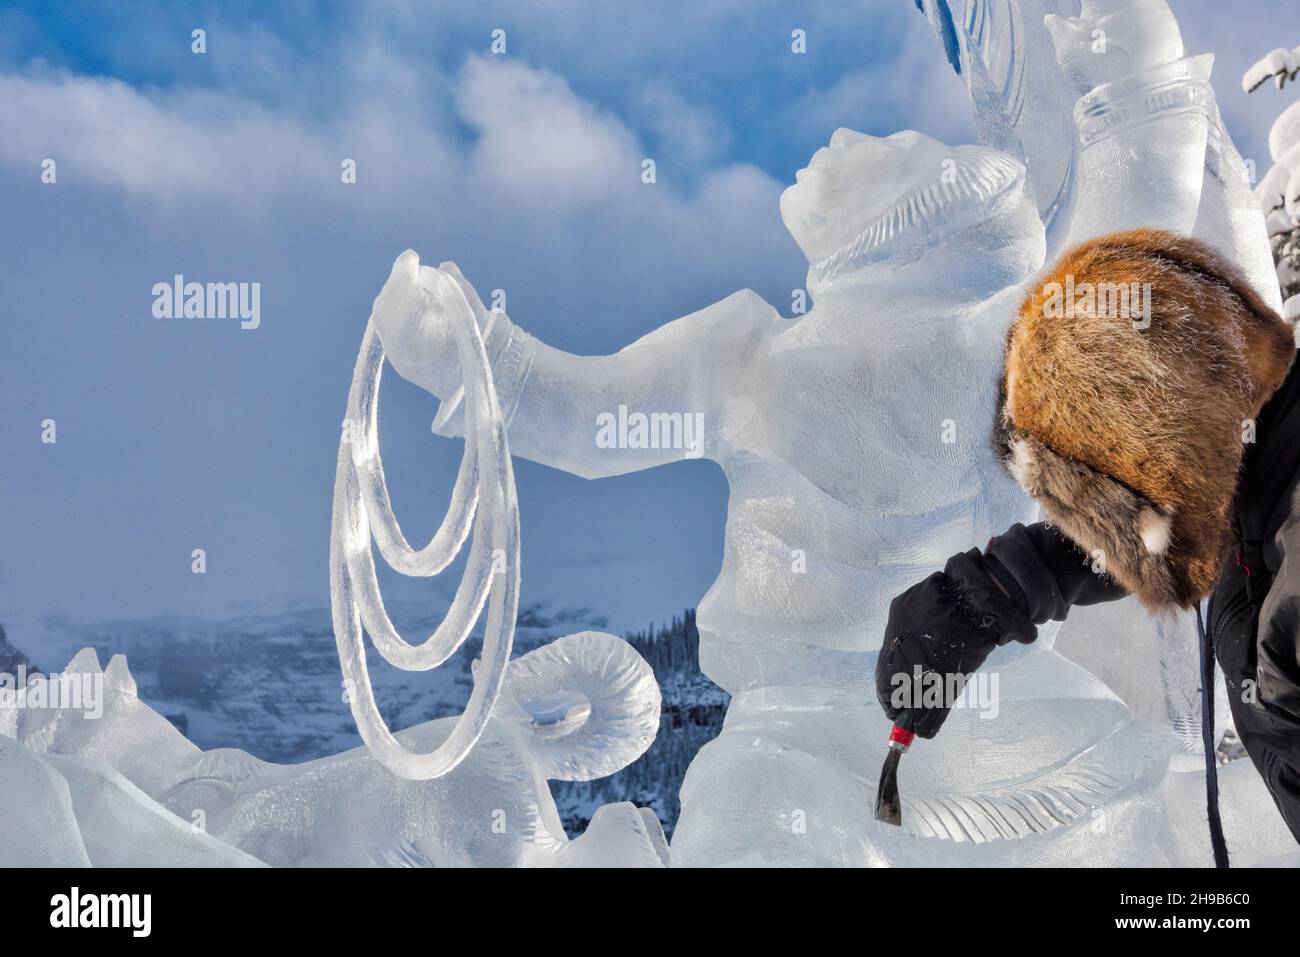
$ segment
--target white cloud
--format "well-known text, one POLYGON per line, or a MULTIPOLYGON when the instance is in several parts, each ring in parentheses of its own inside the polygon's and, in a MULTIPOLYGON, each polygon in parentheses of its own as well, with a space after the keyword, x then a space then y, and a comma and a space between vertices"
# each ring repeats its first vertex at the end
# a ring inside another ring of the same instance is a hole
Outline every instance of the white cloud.
POLYGON ((456 92, 457 111, 479 136, 472 148, 472 164, 477 174, 508 191, 515 200, 532 203, 542 199, 548 206, 582 203, 601 198, 623 182, 633 182, 639 177, 641 157, 634 136, 617 118, 578 98, 560 76, 513 61, 471 56, 461 73, 456 92))
MULTIPOLYGON (((526 208, 540 224, 543 216, 565 217, 620 195, 653 224, 716 203, 707 196, 691 198, 680 188, 685 176, 645 191, 640 180, 645 149, 622 120, 577 96, 561 76, 508 59, 472 55, 445 88, 431 88, 426 77, 373 44, 362 43, 347 65, 357 80, 335 114, 309 122, 287 108, 275 109, 233 94, 183 90, 161 93, 140 90, 118 80, 39 70, 0 74, 0 161, 38 173, 41 158, 56 158, 61 183, 86 183, 156 201, 155 208, 186 197, 221 197, 227 210, 252 215, 287 202, 308 200, 316 206, 345 201, 347 191, 335 190, 341 159, 356 158, 373 214, 409 208, 412 195, 440 199, 443 218, 475 215, 469 207, 526 208), (449 102, 473 134, 468 143, 455 139, 445 116, 426 111, 427 102, 449 102)), ((701 110, 690 121, 687 139, 702 141, 710 135, 701 110)), ((752 168, 741 177, 762 183, 774 202, 778 184, 752 168)), ((697 187, 707 192, 731 181, 727 176, 701 179, 697 187)), ((689 147, 699 160, 705 148, 696 141, 689 147)), ((742 200, 758 199, 751 189, 742 200)))
POLYGON ((325 161, 319 140, 290 117, 275 114, 255 104, 204 94, 175 94, 153 100, 119 80, 56 73, 0 74, 0 160, 36 171, 41 160, 52 157, 59 165, 61 182, 85 181, 134 194, 166 198, 194 191, 229 193, 282 181, 306 165, 325 161))
POLYGON ((940 42, 933 34, 924 17, 905 9, 892 25, 899 39, 895 57, 843 75, 828 86, 815 88, 806 93, 791 110, 792 121, 827 138, 836 128, 845 127, 882 136, 903 129, 914 129, 952 145, 976 141, 969 99, 962 80, 944 59, 940 42))
POLYGON ((730 133, 717 117, 701 107, 688 101, 666 82, 658 79, 644 87, 638 99, 643 125, 657 137, 662 153, 693 169, 702 168, 726 153, 731 141, 730 133))

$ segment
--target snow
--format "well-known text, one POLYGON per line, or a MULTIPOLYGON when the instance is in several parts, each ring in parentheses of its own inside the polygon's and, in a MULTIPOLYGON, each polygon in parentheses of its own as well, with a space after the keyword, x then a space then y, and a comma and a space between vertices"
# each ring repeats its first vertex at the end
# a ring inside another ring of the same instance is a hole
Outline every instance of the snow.
MULTIPOLYGON (((1300 257, 1296 253, 1296 243, 1300 233, 1300 101, 1286 107, 1271 127, 1269 137, 1269 151, 1274 164, 1259 181, 1255 194, 1266 217, 1267 227, 1277 261, 1276 275, 1286 300, 1282 315, 1291 320, 1299 319, 1295 298, 1300 289, 1300 257)), ((1300 48, 1275 50, 1252 66, 1243 77, 1243 87, 1249 92, 1258 88, 1268 77, 1274 76, 1278 90, 1289 80, 1295 80, 1300 66, 1300 48)))
POLYGON ((1300 143, 1300 101, 1290 105, 1281 113, 1270 129, 1269 140, 1270 155, 1274 162, 1280 162, 1287 153, 1300 143))
POLYGON ((1278 89, 1282 89, 1287 81, 1294 81, 1300 72, 1300 47, 1290 50, 1283 48, 1275 49, 1252 65, 1243 76, 1242 85, 1245 92, 1249 93, 1255 90, 1268 80, 1273 79, 1278 89))

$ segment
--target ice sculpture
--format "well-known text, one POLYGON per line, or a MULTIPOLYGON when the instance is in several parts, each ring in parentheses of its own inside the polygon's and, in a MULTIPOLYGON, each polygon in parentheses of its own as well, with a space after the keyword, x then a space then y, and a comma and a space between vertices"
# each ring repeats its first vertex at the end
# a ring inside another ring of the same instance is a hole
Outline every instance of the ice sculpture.
POLYGON ((926 15, 943 45, 950 63, 963 78, 975 108, 976 129, 982 143, 1003 151, 1027 166, 1030 193, 1048 230, 1049 257, 1061 248, 1061 226, 1068 211, 1068 192, 1073 176, 1075 130, 1070 111, 1078 97, 1075 81, 1057 66, 1054 42, 1043 24, 1047 16, 1079 13, 1079 0, 977 0, 953 3, 942 0, 916 0, 916 6, 926 15))
POLYGON ((94 684, 98 690, 77 706, 31 705, 34 696, 11 708, 13 736, 0 734, 0 780, 4 781, 0 812, 0 866, 195 867, 258 867, 258 860, 192 826, 162 807, 153 797, 168 776, 176 773, 199 752, 163 718, 138 699, 124 659, 117 655, 103 673, 93 650, 84 649, 56 680, 94 684))
POLYGON ((26 746, 36 751, 78 755, 106 762, 147 794, 158 794, 199 752, 199 748, 183 736, 172 724, 137 697, 136 688, 123 655, 115 655, 102 671, 95 650, 87 647, 74 656, 59 677, 64 681, 99 682, 102 697, 89 708, 51 707, 22 709, 17 735, 26 746))
MULTIPOLYGON (((611 635, 587 631, 562 638, 511 662, 509 658, 518 598, 518 520, 504 427, 480 331, 465 299, 457 332, 460 368, 479 373, 456 398, 471 432, 447 518, 425 549, 410 548, 392 514, 378 451, 375 416, 383 352, 373 327, 367 326, 349 399, 349 418, 338 460, 330 570, 335 631, 352 709, 366 747, 301 765, 272 765, 233 748, 202 752, 140 699, 125 660, 120 654, 102 671, 93 648, 78 653, 58 681, 91 688, 72 703, 60 696, 0 697, 0 770, 8 786, 0 819, 0 864, 95 866, 325 866, 666 866, 669 851, 660 824, 651 811, 623 803, 599 808, 582 836, 567 839, 546 780, 589 780, 618 771, 646 751, 659 729, 660 693, 650 667, 627 643, 611 635), (385 658, 408 671, 439 666, 464 643, 486 602, 488 609, 482 656, 474 665, 474 686, 465 714, 392 733, 379 715, 367 674, 362 623, 385 658), (472 529, 475 535, 465 576, 443 623, 425 642, 413 646, 400 637, 383 608, 371 549, 371 534, 388 562, 407 575, 435 575, 450 563, 472 529)), ((407 253, 393 270, 409 287, 417 279, 418 259, 407 253)), ((395 309, 392 298, 381 295, 376 309, 395 309)))
POLYGON ((373 322, 367 324, 355 369, 338 459, 331 544, 331 599, 337 644, 351 709, 369 754, 344 754, 304 768, 273 769, 245 755, 206 755, 166 793, 171 806, 207 800, 223 837, 274 864, 435 864, 666 865, 668 847, 654 813, 627 807, 601 808, 579 840, 567 841, 545 779, 592 779, 622 768, 649 747, 658 729, 660 696, 651 671, 629 646, 612 636, 583 632, 510 663, 519 591, 519 525, 512 467, 497 389, 485 347, 496 316, 469 304, 457 281, 420 265, 414 251, 401 254, 373 307, 377 316, 423 310, 441 294, 453 303, 447 341, 403 341, 394 359, 400 370, 419 360, 420 350, 454 344, 460 385, 444 394, 465 425, 467 440, 449 511, 428 545, 417 551, 408 544, 392 511, 379 452, 376 417, 384 349, 373 322), (463 715, 393 734, 381 718, 369 680, 362 625, 385 660, 407 671, 426 671, 444 662, 466 641, 486 602, 488 606, 481 656, 475 663, 473 689, 463 715), (422 644, 411 645, 396 630, 383 607, 370 540, 394 569, 412 576, 436 576, 452 562, 472 528, 474 538, 461 582, 443 622, 422 644), (358 816, 354 804, 363 793, 375 801, 358 816), (309 820, 298 816, 305 805, 314 808, 309 820), (508 694, 502 695, 508 672, 514 675, 508 694))
MULTIPOLYGON (((350 705, 360 734, 376 758, 393 773, 416 781, 445 775, 466 757, 486 726, 508 665, 518 604, 518 515, 510 457, 481 333, 463 300, 462 321, 451 327, 467 385, 461 392, 469 436, 448 512, 429 544, 417 551, 408 544, 393 514, 379 454, 376 417, 384 350, 371 324, 366 327, 349 397, 348 413, 338 455, 331 540, 331 596, 335 633, 350 705), (412 753, 388 730, 377 707, 368 675, 362 624, 385 659, 406 671, 424 671, 440 665, 464 643, 487 601, 488 609, 481 656, 466 712, 432 752, 412 753), (443 622, 421 645, 410 645, 396 630, 383 607, 371 549, 371 534, 388 563, 405 575, 434 576, 451 564, 469 532, 472 519, 474 538, 464 576, 443 622)), ((392 272, 402 283, 388 285, 418 298, 429 294, 417 284, 418 257, 409 251, 397 259, 392 272)), ((406 306, 381 295, 375 309, 392 310, 406 306)), ((432 272, 431 277, 457 294, 458 287, 432 272)))
MULTIPOLYGON (((202 752, 135 695, 135 683, 120 655, 101 673, 93 649, 81 651, 63 674, 78 679, 103 678, 103 694, 92 707, 19 708, 16 738, 0 736, 0 774, 7 785, 0 799, 0 865, 135 866, 502 866, 666 866, 669 848, 654 813, 625 803, 598 808, 584 833, 572 841, 565 835, 547 780, 592 780, 619 770, 639 757, 654 740, 660 721, 660 691, 649 666, 626 642, 610 634, 583 632, 558 639, 509 663, 497 704, 469 756, 438 779, 412 780, 394 775, 365 747, 298 765, 269 764, 234 748, 202 752)), ((407 729, 396 736, 403 747, 428 752, 450 739, 460 719, 442 719, 407 729)))
MULTIPOLYGON (((1262 224, 1208 84, 1209 57, 1184 57, 1176 23, 1163 0, 1071 2, 1049 0, 919 0, 969 86, 984 145, 950 148, 911 131, 880 138, 838 130, 782 197, 782 217, 808 258, 813 310, 789 321, 749 290, 673 322, 609 357, 570 356, 528 336, 503 313, 489 314, 456 267, 394 271, 376 306, 374 323, 397 371, 443 400, 434 431, 475 436, 474 409, 460 410, 456 354, 438 344, 477 319, 513 453, 587 477, 612 475, 704 454, 721 464, 731 489, 722 571, 699 607, 702 668, 734 696, 722 734, 703 748, 687 773, 673 864, 1208 863, 1199 773, 1181 770, 1177 726, 1191 715, 1179 624, 1163 632, 1131 601, 1093 637, 1127 667, 1143 667, 1152 680, 1130 689, 1137 711, 1097 678, 1055 651, 1050 628, 1035 646, 1002 649, 987 668, 1000 687, 972 685, 973 706, 955 711, 938 740, 916 748, 902 774, 910 831, 893 831, 872 821, 872 795, 887 723, 873 702, 871 674, 889 599, 947 559, 1035 512, 992 460, 987 439, 1005 328, 1034 273, 1064 244, 1133 224, 1193 232, 1235 257, 1270 303, 1278 298, 1262 224), (631 409, 644 427, 613 445, 598 440, 600 422, 631 409)), ((1225 776, 1228 837, 1241 865, 1295 851, 1258 778, 1239 772, 1225 776), (1233 829, 1251 818, 1262 839, 1233 829)))
MULTIPOLYGON (((395 776, 365 747, 298 765, 271 765, 235 749, 205 752, 180 774, 159 800, 183 818, 201 812, 211 833, 274 866, 575 866, 595 862, 625 866, 664 866, 668 853, 662 830, 654 815, 624 804, 602 808, 579 839, 566 839, 546 779, 588 780, 617 771, 647 750, 659 727, 660 693, 649 666, 621 638, 586 631, 559 639, 510 663, 497 706, 468 755, 444 776, 421 780, 395 776)), ((444 745, 461 719, 449 718, 418 725, 396 735, 401 747, 426 751, 444 745)))
POLYGON ((90 863, 80 834, 66 781, 36 755, 11 738, 0 736, 0 772, 5 782, 5 813, 0 815, 0 865, 8 867, 89 867, 90 863))

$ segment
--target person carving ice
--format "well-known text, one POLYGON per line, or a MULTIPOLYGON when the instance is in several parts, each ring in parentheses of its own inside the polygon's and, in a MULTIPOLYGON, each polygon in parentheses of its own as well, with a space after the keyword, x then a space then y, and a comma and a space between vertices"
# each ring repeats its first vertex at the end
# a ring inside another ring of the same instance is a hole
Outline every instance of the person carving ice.
POLYGON ((734 696, 723 733, 700 751, 686 777, 673 863, 846 864, 947 861, 960 851, 968 861, 1062 863, 1079 856, 1079 829, 1107 824, 1097 813, 1119 808, 1093 860, 1130 860, 1137 830, 1146 863, 1195 861, 1202 851, 1151 795, 1172 795, 1169 741, 1134 729, 1134 716, 1099 680, 1050 650, 1050 640, 1000 652, 1007 664, 999 718, 965 712, 908 768, 934 791, 915 820, 929 840, 905 844, 870 818, 885 721, 868 695, 890 599, 954 553, 1034 517, 1034 505, 1002 471, 987 441, 1006 329, 1049 251, 1124 228, 1150 227, 1212 238, 1255 279, 1269 254, 1262 227, 1242 210, 1251 200, 1240 160, 1219 124, 1205 58, 1186 58, 1164 1, 1087 4, 1079 17, 1040 24, 1069 3, 969 0, 990 18, 978 44, 961 5, 924 0, 925 11, 955 37, 950 55, 983 91, 995 63, 1043 72, 1045 55, 1061 86, 1078 83, 1085 95, 1077 129, 1068 105, 1040 122, 1027 120, 1016 76, 999 87, 1007 99, 978 95, 980 127, 1000 146, 948 146, 914 131, 881 138, 839 129, 781 198, 782 218, 809 260, 810 312, 790 321, 748 289, 665 326, 609 357, 574 356, 535 340, 502 312, 489 312, 454 263, 423 267, 414 252, 402 253, 374 304, 374 323, 396 371, 441 399, 434 431, 458 436, 460 378, 450 332, 463 293, 484 334, 513 453, 592 479, 663 464, 697 453, 672 440, 605 446, 597 441, 599 421, 617 410, 701 417, 704 455, 720 464, 731 486, 722 570, 698 609, 701 667, 734 696), (1074 36, 1101 16, 1122 59, 1079 58, 1074 36), (1039 43, 1008 58, 996 43, 1039 43), (1053 36, 1068 72, 1056 68, 1053 36), (1064 122, 1071 135, 1048 143, 1064 122))
POLYGON ((1300 476, 1300 373, 1294 372, 1295 330, 1253 291, 1237 269, 1202 243, 1154 229, 1103 236, 1065 253, 1023 303, 1008 338, 994 438, 1000 458, 1025 491, 1041 502, 1051 523, 1017 524, 984 547, 963 552, 893 601, 876 674, 878 699, 892 720, 906 709, 915 733, 933 738, 948 713, 942 702, 923 701, 908 689, 919 673, 968 676, 1003 642, 1033 642, 1039 624, 1065 618, 1072 606, 1111 601, 1133 592, 1151 610, 1186 609, 1211 596, 1206 631, 1226 675, 1235 727, 1292 834, 1300 840, 1300 576, 1289 557, 1300 548, 1296 486, 1300 476), (1105 286, 1148 289, 1143 310, 1115 310, 1095 294, 1105 286), (1081 292, 1077 301, 1062 304, 1059 293, 1067 283, 1081 292))

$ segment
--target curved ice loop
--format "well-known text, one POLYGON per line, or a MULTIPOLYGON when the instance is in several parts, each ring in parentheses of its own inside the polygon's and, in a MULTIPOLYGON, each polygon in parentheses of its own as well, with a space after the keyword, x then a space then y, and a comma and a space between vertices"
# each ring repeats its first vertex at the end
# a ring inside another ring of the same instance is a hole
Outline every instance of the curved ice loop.
POLYGON ((502 685, 509 659, 518 604, 519 525, 512 467, 502 417, 483 340, 468 303, 464 301, 463 321, 453 323, 465 385, 466 447, 448 513, 427 547, 416 551, 407 542, 392 511, 378 450, 376 411, 384 352, 371 322, 366 327, 349 395, 348 418, 355 431, 340 442, 336 475, 331 542, 331 600, 336 640, 352 712, 361 736, 376 760, 400 777, 421 781, 442 776, 464 759, 484 729, 502 685), (486 603, 488 607, 481 659, 468 705, 450 735, 433 752, 417 753, 406 750, 387 727, 376 706, 365 657, 363 623, 383 658, 405 670, 429 670, 446 660, 464 642, 486 603), (445 568, 458 553, 472 522, 474 539, 464 575, 444 622, 421 644, 412 646, 399 635, 384 610, 371 549, 372 534, 387 562, 407 575, 433 576, 445 568))
MULTIPOLYGON (((407 575, 427 577, 438 574, 454 559, 469 532, 479 498, 480 473, 477 442, 467 442, 449 510, 427 547, 416 552, 407 542, 393 513, 379 453, 376 418, 384 352, 378 336, 369 325, 363 341, 354 388, 358 390, 355 407, 348 412, 355 427, 351 442, 353 467, 357 472, 363 510, 382 555, 394 569, 407 575)), ((357 587, 357 601, 362 623, 384 658, 404 670, 427 671, 443 663, 465 640, 482 610, 490 584, 492 563, 482 561, 483 536, 476 534, 465 573, 448 614, 435 632, 420 645, 410 645, 396 632, 384 608, 368 538, 365 547, 346 551, 349 570, 357 587)), ((470 407, 466 411, 468 434, 475 435, 480 410, 470 407)))
POLYGON ((587 631, 563 637, 512 662, 496 714, 525 731, 528 750, 546 778, 553 780, 594 780, 617 772, 645 753, 657 736, 661 719, 661 693, 652 669, 627 642, 605 633, 587 631))
POLYGON ((358 402, 363 414, 357 425, 356 440, 353 444, 353 461, 362 476, 361 490, 367 513, 374 520, 373 533, 382 554, 393 568, 409 576, 431 577, 438 574, 455 558, 468 533, 477 502, 478 461, 476 444, 467 441, 450 507, 439 528, 425 548, 417 551, 409 545, 398 524, 391 505, 378 446, 376 421, 379 390, 384 354, 382 345, 372 326, 368 324, 362 347, 365 367, 360 381, 361 391, 358 402))

